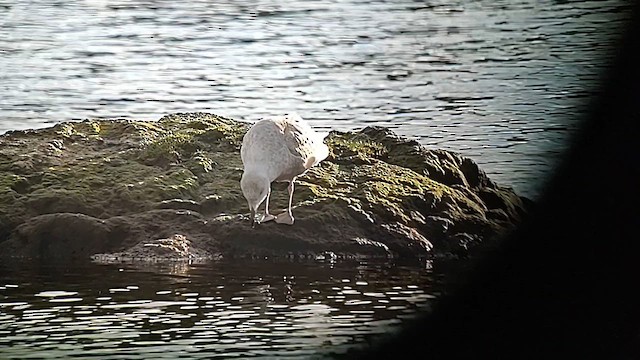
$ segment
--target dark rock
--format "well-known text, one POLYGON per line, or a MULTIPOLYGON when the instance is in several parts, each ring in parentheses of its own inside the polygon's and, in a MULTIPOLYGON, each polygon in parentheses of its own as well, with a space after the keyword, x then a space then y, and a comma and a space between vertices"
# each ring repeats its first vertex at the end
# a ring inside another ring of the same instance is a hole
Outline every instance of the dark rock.
POLYGON ((459 233, 452 236, 451 253, 459 257, 464 257, 468 255, 470 250, 480 242, 482 241, 478 235, 474 235, 466 233, 459 233))
POLYGON ((105 221, 81 214, 59 213, 36 216, 15 228, 12 239, 3 243, 3 253, 21 257, 62 258, 86 258, 97 252, 103 251, 109 248, 112 242, 109 227, 105 221))
POLYGON ((181 234, 174 234, 167 238, 149 240, 140 242, 122 252, 110 253, 98 253, 91 256, 94 261, 106 263, 115 262, 142 261, 191 260, 189 261, 204 261, 216 258, 215 256, 206 250, 198 248, 193 246, 194 241, 181 234))
MULTIPOLYGON (((170 114, 155 122, 119 120, 63 123, 47 129, 10 133, 0 136, 0 245, 4 246, 0 256, 41 257, 87 257, 95 255, 94 259, 197 259, 223 257, 273 257, 300 258, 370 257, 423 258, 463 254, 475 248, 494 243, 523 219, 533 203, 510 190, 493 183, 473 161, 453 152, 426 149, 415 141, 402 138, 384 127, 368 127, 358 132, 333 132, 325 139, 330 149, 329 157, 297 180, 294 198, 295 225, 291 226, 269 222, 251 229, 247 216, 248 208, 239 186, 242 169, 239 148, 248 124, 210 114, 170 114)), ((273 184, 270 209, 277 214, 289 202, 285 184, 273 184)))

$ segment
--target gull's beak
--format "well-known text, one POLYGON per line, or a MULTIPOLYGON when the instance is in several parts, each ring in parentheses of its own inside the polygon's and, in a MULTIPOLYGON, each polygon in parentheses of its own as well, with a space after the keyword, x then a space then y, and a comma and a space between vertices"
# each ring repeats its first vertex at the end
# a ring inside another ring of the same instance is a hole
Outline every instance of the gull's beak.
POLYGON ((251 227, 254 228, 255 228, 256 223, 255 218, 255 210, 253 209, 252 208, 250 212, 251 222, 251 227))

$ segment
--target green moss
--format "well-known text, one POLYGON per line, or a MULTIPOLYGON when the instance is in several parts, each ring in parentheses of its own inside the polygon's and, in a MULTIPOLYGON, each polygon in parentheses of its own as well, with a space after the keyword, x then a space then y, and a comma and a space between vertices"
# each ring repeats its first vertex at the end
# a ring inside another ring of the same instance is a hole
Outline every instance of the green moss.
POLYGON ((101 211, 97 209, 96 203, 90 201, 86 193, 77 191, 77 189, 70 189, 62 188, 50 189, 38 188, 29 194, 26 203, 34 214, 41 214, 62 212, 81 213, 95 216, 101 211))
POLYGON ((56 134, 63 137, 67 139, 78 138, 85 138, 89 137, 98 138, 101 131, 101 127, 99 122, 86 120, 79 123, 74 123, 68 122, 59 124, 54 127, 56 134))
POLYGON ((217 164, 211 159, 207 153, 201 150, 197 150, 185 165, 188 168, 194 173, 198 175, 210 172, 217 164))
POLYGON ((64 123, 59 125, 59 130, 55 132, 60 135, 64 137, 70 137, 73 135, 77 134, 73 126, 73 124, 69 123, 64 123))
POLYGON ((190 170, 179 167, 175 167, 165 170, 133 161, 114 161, 101 158, 99 160, 68 166, 50 167, 43 173, 38 182, 31 185, 27 199, 41 199, 30 203, 39 213, 46 212, 50 206, 47 202, 63 201, 67 203, 66 207, 85 213, 90 209, 99 208, 104 209, 105 214, 118 215, 153 208, 159 201, 175 198, 193 199, 197 198, 199 185, 197 177, 190 170), (70 203, 79 203, 88 204, 84 207, 78 206, 74 207, 70 203))
POLYGON ((208 172, 213 169, 214 162, 206 152, 228 151, 238 149, 247 128, 245 124, 229 120, 221 117, 207 116, 196 120, 192 117, 183 118, 176 116, 166 116, 159 121, 158 125, 162 126, 162 132, 153 129, 153 136, 143 136, 142 144, 143 148, 139 155, 138 159, 144 163, 165 166, 172 163, 187 162, 190 169, 197 173, 208 172))
POLYGON ((227 118, 213 114, 203 113, 196 113, 182 114, 178 113, 165 116, 158 122, 167 128, 187 128, 201 130, 206 130, 210 139, 219 140, 223 140, 227 143, 238 147, 242 142, 242 138, 248 129, 248 124, 240 122, 227 118))
POLYGON ((401 166, 390 164, 380 160, 369 158, 369 163, 358 166, 351 164, 338 164, 326 161, 319 166, 311 170, 298 181, 299 185, 296 191, 295 198, 299 201, 309 200, 315 202, 324 199, 331 199, 345 201, 349 204, 354 204, 380 216, 390 221, 401 221, 405 223, 411 223, 410 211, 414 209, 407 204, 417 204, 424 203, 428 200, 439 201, 445 196, 455 195, 453 189, 434 181, 423 175, 401 166))
POLYGON ((326 142, 330 148, 334 158, 355 156, 361 159, 379 158, 388 152, 388 150, 385 145, 379 142, 371 140, 368 136, 360 133, 342 133, 334 132, 328 138, 326 142))
POLYGON ((185 198, 183 197, 191 198, 195 197, 197 189, 199 185, 197 177, 190 171, 186 169, 174 169, 174 170, 163 175, 153 178, 153 181, 157 188, 161 193, 163 197, 172 198, 185 198))
MULTIPOLYGON (((17 139, 25 143, 2 147, 2 160, 0 172, 0 211, 11 215, 11 221, 16 223, 33 213, 62 210, 84 212, 103 218, 153 209, 160 201, 177 198, 198 201, 210 212, 243 213, 248 211, 239 183, 243 168, 239 149, 248 124, 209 114, 172 114, 154 122, 120 120, 114 121, 90 121, 61 124, 49 129, 38 130, 36 135, 17 139), (52 142, 64 140, 64 152, 43 152, 52 142), (20 159, 30 159, 18 167, 14 166, 20 159)), ((482 213, 483 209, 469 195, 434 180, 425 170, 446 172, 451 167, 456 169, 457 159, 437 154, 436 160, 427 159, 418 147, 375 131, 354 133, 332 132, 326 141, 332 154, 297 180, 293 202, 304 215, 323 217, 327 213, 350 216, 345 207, 351 206, 383 221, 410 224, 416 218, 412 212, 456 212, 454 216, 482 213)), ((286 207, 289 199, 285 184, 272 184, 271 209, 275 211, 286 207)))
POLYGON ((204 199, 208 196, 217 196, 228 208, 225 210, 230 212, 239 211, 247 205, 242 194, 239 184, 242 173, 242 163, 239 154, 235 151, 231 152, 215 151, 213 152, 204 152, 215 165, 213 171, 202 173, 198 173, 198 180, 201 185, 199 189, 200 199, 204 199))
POLYGON ((165 166, 171 163, 177 162, 188 159, 201 149, 198 142, 194 141, 194 135, 201 134, 202 130, 189 129, 178 132, 169 132, 152 140, 143 143, 143 148, 138 156, 138 160, 146 164, 155 164, 165 166))
POLYGON ((22 188, 28 184, 28 180, 23 176, 7 172, 0 172, 0 193, 4 193, 12 191, 20 192, 22 191, 16 190, 22 188))
POLYGON ((230 144, 239 148, 242 142, 243 137, 247 130, 247 127, 237 123, 231 124, 222 123, 213 128, 217 131, 220 132, 223 136, 230 144))
POLYGON ((99 135, 101 130, 100 124, 94 121, 88 123, 90 127, 96 135, 99 135))
POLYGON ((155 136, 160 135, 166 133, 167 129, 154 122, 147 122, 134 121, 126 123, 130 124, 137 131, 141 133, 146 133, 151 135, 155 137, 155 136))

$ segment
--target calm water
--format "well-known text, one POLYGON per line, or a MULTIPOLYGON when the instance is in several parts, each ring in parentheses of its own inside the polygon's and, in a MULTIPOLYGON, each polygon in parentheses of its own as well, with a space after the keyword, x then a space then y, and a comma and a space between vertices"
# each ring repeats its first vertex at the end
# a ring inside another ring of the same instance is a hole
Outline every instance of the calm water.
POLYGON ((37 128, 65 120, 117 117, 154 120, 169 112, 208 111, 252 122, 261 116, 295 110, 318 126, 342 130, 355 129, 372 124, 394 127, 401 134, 414 137, 426 145, 458 151, 475 159, 493 178, 535 199, 585 110, 584 105, 607 62, 616 36, 628 14, 623 1, 420 1, 392 0, 274 1, 112 1, 108 0, 56 1, 0 0, 0 134, 11 129, 37 128))
POLYGON ((0 359, 77 358, 122 359, 177 358, 291 357, 300 358, 336 356, 394 333, 406 319, 414 318, 417 311, 426 311, 441 292, 442 278, 432 269, 380 263, 278 263, 260 262, 238 263, 221 262, 198 265, 174 264, 140 266, 124 265, 80 265, 72 266, 46 265, 0 266, 0 359))

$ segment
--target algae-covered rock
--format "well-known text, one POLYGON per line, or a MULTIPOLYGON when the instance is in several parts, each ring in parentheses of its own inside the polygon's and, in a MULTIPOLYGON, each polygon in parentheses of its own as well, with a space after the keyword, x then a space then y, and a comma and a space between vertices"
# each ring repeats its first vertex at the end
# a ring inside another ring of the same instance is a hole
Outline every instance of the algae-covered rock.
MULTIPOLYGON (((239 147, 249 124, 211 114, 193 113, 168 115, 155 122, 120 120, 87 120, 83 122, 62 123, 47 129, 9 132, 0 138, 0 256, 47 257, 77 256, 105 259, 255 257, 314 257, 329 253, 345 256, 367 256, 415 258, 466 254, 481 245, 494 244, 500 236, 518 224, 526 213, 527 201, 509 189, 496 184, 470 159, 448 151, 427 149, 416 142, 404 139, 382 127, 368 127, 358 132, 331 132, 326 141, 330 149, 330 157, 298 179, 294 199, 294 226, 266 222, 253 229, 249 226, 247 206, 239 185, 242 169, 239 147)), ((288 203, 286 184, 274 183, 270 205, 274 213, 288 203)))

